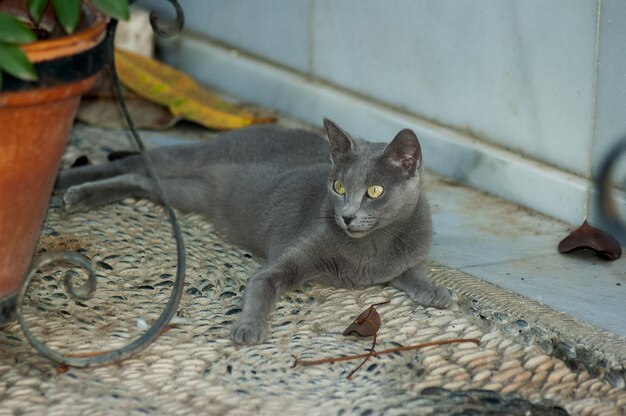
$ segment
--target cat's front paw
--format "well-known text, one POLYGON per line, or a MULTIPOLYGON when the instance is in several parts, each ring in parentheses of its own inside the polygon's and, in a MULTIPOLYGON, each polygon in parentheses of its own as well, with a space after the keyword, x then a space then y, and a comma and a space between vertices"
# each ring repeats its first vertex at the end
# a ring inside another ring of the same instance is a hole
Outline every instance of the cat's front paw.
POLYGON ((65 211, 71 213, 88 211, 90 207, 88 203, 88 196, 82 186, 78 185, 79 186, 73 186, 68 189, 62 197, 63 201, 63 207, 65 211))
POLYGON ((251 345, 252 344, 258 344, 264 341, 267 337, 267 324, 264 322, 245 321, 245 322, 239 321, 241 322, 236 323, 232 329, 230 334, 230 338, 234 343, 239 344, 251 345))
POLYGON ((452 302, 451 295, 448 289, 444 287, 440 286, 434 286, 434 285, 419 291, 412 296, 415 301, 420 304, 427 307, 431 306, 438 308, 446 308, 450 306, 452 302))

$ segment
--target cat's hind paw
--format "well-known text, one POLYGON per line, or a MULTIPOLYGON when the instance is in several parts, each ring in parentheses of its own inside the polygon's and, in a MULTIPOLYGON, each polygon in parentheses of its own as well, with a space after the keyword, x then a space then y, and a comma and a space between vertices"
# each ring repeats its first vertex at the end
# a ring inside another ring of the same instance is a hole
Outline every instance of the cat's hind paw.
POLYGON ((88 209, 82 202, 83 198, 82 191, 80 186, 71 186, 65 193, 62 198, 63 202, 63 207, 65 211, 71 213, 85 211, 88 209))
POLYGON ((230 338, 234 343, 247 345, 258 344, 264 341, 267 337, 267 324, 260 322, 248 322, 239 322, 235 324, 231 331, 230 338))

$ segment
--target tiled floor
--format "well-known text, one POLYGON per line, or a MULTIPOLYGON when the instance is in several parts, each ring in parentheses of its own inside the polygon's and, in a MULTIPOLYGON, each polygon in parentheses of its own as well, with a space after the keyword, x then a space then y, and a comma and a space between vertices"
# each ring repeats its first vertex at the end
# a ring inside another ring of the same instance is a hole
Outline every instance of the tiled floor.
MULTIPOLYGON (((468 273, 563 311, 575 317, 626 337, 626 259, 622 258, 613 262, 604 261, 590 253, 563 255, 557 251, 557 244, 575 227, 523 208, 503 200, 455 183, 433 174, 428 174, 426 182, 434 221, 435 235, 431 256, 433 261, 468 273)), ((195 140, 206 133, 200 130, 183 128, 164 133, 144 133, 146 140, 153 144, 168 145, 195 140)), ((284 124, 299 124, 291 121, 280 121, 284 124)))
POLYGON ((458 186, 439 177, 431 177, 427 180, 436 234, 431 259, 447 266, 455 268, 549 305, 587 322, 626 337, 626 261, 623 257, 613 262, 607 262, 590 253, 581 252, 574 254, 562 255, 557 250, 557 245, 574 227, 470 188, 458 186))

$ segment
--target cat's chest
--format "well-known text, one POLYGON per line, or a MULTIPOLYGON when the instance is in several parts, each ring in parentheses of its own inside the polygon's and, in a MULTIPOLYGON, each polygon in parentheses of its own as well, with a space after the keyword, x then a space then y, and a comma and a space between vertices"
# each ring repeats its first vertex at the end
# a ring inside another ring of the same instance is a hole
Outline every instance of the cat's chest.
POLYGON ((409 268, 415 266, 419 260, 419 249, 408 245, 396 246, 381 243, 370 247, 353 245, 337 246, 334 250, 326 251, 325 255, 321 262, 322 266, 321 271, 325 276, 325 280, 329 280, 336 285, 345 287, 364 286, 388 282, 398 276, 409 268))

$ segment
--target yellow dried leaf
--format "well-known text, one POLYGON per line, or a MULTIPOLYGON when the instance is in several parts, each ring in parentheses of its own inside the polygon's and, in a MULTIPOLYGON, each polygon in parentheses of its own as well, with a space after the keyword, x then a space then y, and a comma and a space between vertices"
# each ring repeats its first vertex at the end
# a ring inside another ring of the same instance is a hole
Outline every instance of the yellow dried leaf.
POLYGON ((125 86, 137 94, 151 101, 168 107, 172 114, 200 124, 208 128, 223 130, 239 128, 258 123, 274 122, 276 117, 268 116, 260 116, 229 103, 208 91, 182 72, 152 59, 126 51, 116 50, 115 54, 116 68, 121 81, 125 86))

